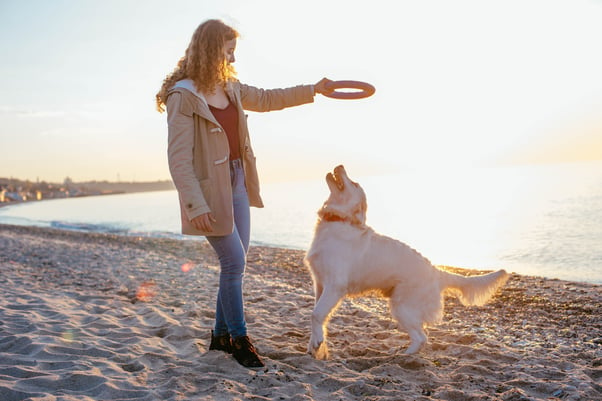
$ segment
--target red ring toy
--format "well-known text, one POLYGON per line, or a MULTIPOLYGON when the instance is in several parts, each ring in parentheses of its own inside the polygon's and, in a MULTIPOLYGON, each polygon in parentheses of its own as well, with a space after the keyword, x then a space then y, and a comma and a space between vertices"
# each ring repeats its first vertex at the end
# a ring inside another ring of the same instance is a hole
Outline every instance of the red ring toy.
POLYGON ((333 90, 333 92, 322 95, 332 98, 341 99, 359 99, 368 97, 375 93, 375 87, 365 82, 349 80, 342 80, 340 81, 333 81, 326 84, 324 88, 333 90), (357 89, 360 91, 345 92, 347 91, 337 91, 337 89, 348 89, 347 88, 353 89, 357 89))

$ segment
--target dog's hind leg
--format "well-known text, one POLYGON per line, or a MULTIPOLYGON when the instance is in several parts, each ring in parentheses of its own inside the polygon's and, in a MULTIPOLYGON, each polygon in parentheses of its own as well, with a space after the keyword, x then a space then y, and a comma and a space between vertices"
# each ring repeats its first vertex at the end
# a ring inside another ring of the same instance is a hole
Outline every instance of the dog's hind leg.
POLYGON ((328 359, 328 350, 326 342, 326 326, 331 313, 334 311, 340 302, 345 293, 330 287, 326 287, 317 301, 312 313, 311 322, 311 334, 307 352, 311 354, 317 359, 328 359))
POLYGON ((412 328, 407 330, 411 340, 410 344, 404 353, 408 355, 414 354, 418 352, 427 342, 427 336, 422 325, 412 328))
POLYGON ((424 324, 422 320, 419 316, 416 316, 416 311, 402 305, 395 305, 391 304, 392 313, 398 324, 399 329, 407 332, 410 337, 410 344, 404 353, 409 355, 417 353, 426 343, 428 338, 424 329, 424 324))

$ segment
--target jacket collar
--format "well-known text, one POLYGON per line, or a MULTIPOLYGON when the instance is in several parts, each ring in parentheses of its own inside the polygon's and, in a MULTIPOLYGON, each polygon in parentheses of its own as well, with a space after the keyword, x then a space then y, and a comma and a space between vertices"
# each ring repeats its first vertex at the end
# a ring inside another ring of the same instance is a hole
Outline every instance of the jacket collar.
MULTIPOLYGON (((191 79, 183 79, 175 83, 174 88, 180 88, 187 89, 200 99, 203 103, 207 105, 207 101, 205 97, 202 93, 198 91, 194 83, 191 79)), ((236 104, 237 99, 232 83, 227 83, 225 91, 231 102, 235 102, 236 104)))
POLYGON ((230 82, 229 81, 226 85, 225 91, 231 102, 233 102, 235 105, 239 103, 239 100, 236 95, 236 91, 235 91, 232 83, 230 82))
MULTIPOLYGON (((194 84, 193 80, 189 79, 182 79, 184 80, 177 81, 173 87, 174 88, 179 88, 187 90, 193 94, 201 100, 202 106, 201 110, 203 111, 202 116, 207 119, 219 125, 209 108, 208 103, 203 93, 199 92, 194 84)), ((227 83, 225 90, 227 95, 231 101, 236 105, 238 104, 238 99, 235 91, 231 83, 227 83)))
POLYGON ((209 108, 208 103, 204 95, 200 92, 199 92, 191 79, 184 79, 176 82, 172 89, 183 89, 188 91, 200 100, 199 113, 200 116, 212 122, 217 125, 219 124, 211 112, 209 108))
POLYGON ((200 99, 201 99, 204 104, 207 105, 207 101, 204 95, 197 90, 196 87, 191 79, 182 79, 184 80, 177 81, 174 86, 174 88, 181 88, 186 89, 191 92, 200 99))

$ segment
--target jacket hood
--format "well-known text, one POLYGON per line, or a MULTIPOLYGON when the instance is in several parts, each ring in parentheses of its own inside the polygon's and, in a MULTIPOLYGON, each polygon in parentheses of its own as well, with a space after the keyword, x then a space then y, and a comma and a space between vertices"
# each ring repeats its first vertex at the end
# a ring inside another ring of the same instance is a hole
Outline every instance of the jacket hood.
POLYGON ((207 104, 206 98, 203 94, 199 92, 191 79, 182 79, 184 80, 177 81, 174 86, 173 88, 181 88, 186 89, 191 92, 200 99, 206 104, 207 104))

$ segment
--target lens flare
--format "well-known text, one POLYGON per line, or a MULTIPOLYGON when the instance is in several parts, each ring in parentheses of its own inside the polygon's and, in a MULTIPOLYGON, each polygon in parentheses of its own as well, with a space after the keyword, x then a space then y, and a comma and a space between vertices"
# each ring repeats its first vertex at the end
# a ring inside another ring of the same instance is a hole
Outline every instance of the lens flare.
POLYGON ((145 282, 140 285, 137 291, 136 298, 140 301, 144 302, 148 302, 152 300, 156 295, 157 291, 155 282, 145 282))
POLYGON ((182 272, 187 273, 192 270, 195 266, 195 264, 191 262, 186 262, 188 263, 184 263, 181 267, 182 272))

